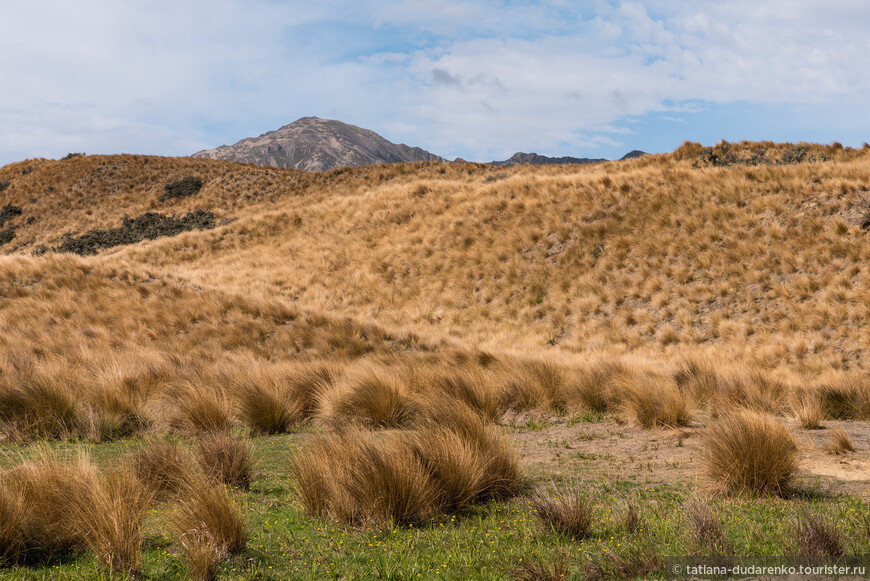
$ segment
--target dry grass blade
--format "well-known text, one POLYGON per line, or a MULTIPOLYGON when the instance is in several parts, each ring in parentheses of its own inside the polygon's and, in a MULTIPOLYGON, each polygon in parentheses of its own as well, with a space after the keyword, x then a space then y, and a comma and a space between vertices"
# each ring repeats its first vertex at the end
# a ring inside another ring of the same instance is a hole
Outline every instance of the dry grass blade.
POLYGON ((702 461, 708 477, 716 484, 729 491, 757 493, 781 493, 790 485, 798 469, 799 461, 797 444, 787 428, 772 417, 743 409, 723 418, 708 427, 705 431, 702 442, 702 461))

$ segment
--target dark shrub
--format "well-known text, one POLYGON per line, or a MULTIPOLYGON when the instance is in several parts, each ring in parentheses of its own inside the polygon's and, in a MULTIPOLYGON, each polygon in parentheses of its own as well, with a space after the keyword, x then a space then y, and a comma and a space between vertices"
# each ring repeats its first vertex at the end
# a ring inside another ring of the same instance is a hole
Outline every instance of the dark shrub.
POLYGON ((189 176, 177 181, 169 183, 164 187, 165 193, 158 198, 162 202, 168 201, 174 199, 181 199, 189 197, 199 192, 203 185, 203 181, 199 178, 189 176))

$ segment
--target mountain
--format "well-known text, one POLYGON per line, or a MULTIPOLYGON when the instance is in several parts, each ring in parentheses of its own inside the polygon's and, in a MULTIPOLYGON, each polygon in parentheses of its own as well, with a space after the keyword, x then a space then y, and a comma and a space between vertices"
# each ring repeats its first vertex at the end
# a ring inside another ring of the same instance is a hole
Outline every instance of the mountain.
POLYGON ((198 152, 193 157, 243 162, 309 171, 323 171, 345 166, 354 167, 375 164, 422 161, 444 161, 440 157, 417 147, 411 147, 404 144, 394 144, 373 131, 333 120, 322 119, 315 117, 304 117, 277 130, 255 137, 244 139, 231 146, 221 146, 217 148, 198 152))
MULTIPOLYGON (((510 166, 526 164, 535 165, 585 164, 606 162, 610 160, 599 158, 580 158, 568 156, 556 157, 550 157, 533 153, 529 153, 517 152, 510 158, 504 161, 492 161, 491 165, 511 167, 510 166)), ((621 158, 620 161, 641 157, 648 154, 639 150, 633 150, 621 158)))
POLYGON ((602 159, 579 158, 567 156, 559 157, 550 157, 532 153, 517 152, 510 158, 504 161, 495 161, 491 162, 492 165, 503 166, 510 166, 526 164, 535 165, 583 164, 604 162, 609 160, 602 159))

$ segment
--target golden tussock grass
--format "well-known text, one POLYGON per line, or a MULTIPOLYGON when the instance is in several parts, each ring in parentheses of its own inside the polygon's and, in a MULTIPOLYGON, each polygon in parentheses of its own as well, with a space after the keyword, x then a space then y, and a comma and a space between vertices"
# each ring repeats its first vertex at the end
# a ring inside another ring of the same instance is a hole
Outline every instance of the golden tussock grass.
POLYGON ((200 473, 193 473, 180 492, 178 505, 171 518, 171 525, 178 537, 191 574, 195 579, 204 581, 214 579, 219 563, 230 555, 241 552, 247 546, 247 530, 240 507, 233 502, 223 485, 212 481, 200 473))
POLYGON ((83 454, 70 463, 43 449, 35 459, 5 471, 2 477, 4 486, 0 506, 4 514, 0 537, 0 551, 7 560, 32 560, 86 547, 106 569, 138 577, 141 573, 142 521, 153 497, 130 470, 121 468, 103 473, 83 454))
POLYGON ((831 431, 830 438, 830 442, 826 448, 830 453, 837 454, 842 454, 857 451, 849 435, 842 426, 838 426, 831 431))
POLYGON ((523 484, 517 457, 508 443, 472 410, 462 413, 457 402, 439 411, 451 410, 453 414, 438 413, 438 420, 431 418, 415 429, 382 433, 348 429, 316 436, 309 448, 295 458, 292 468, 301 502, 309 513, 355 526, 425 523, 446 512, 455 512, 475 502, 516 494, 523 484))
POLYGON ((250 444, 245 441, 225 432, 211 432, 199 436, 196 441, 195 448, 195 455, 201 471, 221 484, 246 490, 250 489, 254 470, 254 461, 250 444))
POLYGON ((539 493, 532 498, 532 505, 539 519, 543 522, 544 526, 559 534, 569 537, 575 540, 581 540, 587 537, 590 533, 594 519, 592 509, 588 502, 577 493, 563 493, 556 494, 539 493))
POLYGON ((741 410, 723 417, 708 426, 703 437, 702 460, 705 470, 711 482, 726 491, 740 493, 781 493, 787 490, 795 477, 799 464, 798 448, 794 438, 786 426, 772 416, 748 410, 741 410))

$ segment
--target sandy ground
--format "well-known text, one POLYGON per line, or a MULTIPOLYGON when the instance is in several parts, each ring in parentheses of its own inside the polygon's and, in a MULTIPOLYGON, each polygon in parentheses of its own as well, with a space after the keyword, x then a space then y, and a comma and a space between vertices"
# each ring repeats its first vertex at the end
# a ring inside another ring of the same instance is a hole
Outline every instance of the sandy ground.
MULTIPOLYGON (((524 465, 532 479, 543 483, 558 477, 583 480, 627 481, 639 484, 692 483, 701 488, 709 487, 700 458, 702 427, 645 430, 629 424, 612 421, 573 423, 567 418, 529 414, 510 419, 509 433, 519 450, 524 465)), ((822 430, 803 430, 792 420, 788 425, 798 442, 801 453, 801 467, 796 484, 798 488, 828 495, 847 493, 870 499, 870 423, 826 421, 822 430), (850 437, 857 451, 838 455, 827 451, 832 430, 841 425, 850 437)))

